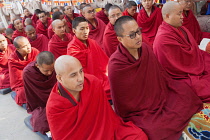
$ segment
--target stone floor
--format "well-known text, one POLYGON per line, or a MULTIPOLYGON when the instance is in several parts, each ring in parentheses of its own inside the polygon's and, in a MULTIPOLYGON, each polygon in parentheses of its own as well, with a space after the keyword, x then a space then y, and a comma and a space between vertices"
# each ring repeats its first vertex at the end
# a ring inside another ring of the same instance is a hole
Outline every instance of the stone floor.
POLYGON ((25 110, 21 107, 18 106, 11 97, 10 94, 4 95, 0 94, 0 140, 42 140, 39 136, 27 128, 24 123, 24 118, 25 118, 30 114, 27 114, 26 110, 25 110))

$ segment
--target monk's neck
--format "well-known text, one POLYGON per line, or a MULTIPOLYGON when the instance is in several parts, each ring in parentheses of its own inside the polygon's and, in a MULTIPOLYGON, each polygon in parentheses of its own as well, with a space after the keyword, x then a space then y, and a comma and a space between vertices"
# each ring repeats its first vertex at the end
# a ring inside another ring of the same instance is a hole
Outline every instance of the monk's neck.
POLYGON ((72 22, 74 18, 73 15, 74 14, 69 14, 71 15, 66 15, 72 22))
POLYGON ((145 10, 147 14, 149 18, 152 12, 152 7, 149 9, 145 9, 145 10))
POLYGON ((189 11, 184 10, 183 12, 185 16, 188 16, 189 11))
POLYGON ((96 23, 95 18, 93 19, 87 20, 95 27, 96 27, 96 23))
POLYGON ((80 99, 80 93, 79 92, 75 92, 75 93, 69 91, 78 103, 80 99))
POLYGON ((61 34, 63 35, 58 35, 59 38, 63 41, 65 41, 65 34, 61 34))
POLYGON ((28 60, 27 59, 28 54, 25 55, 21 54, 21 55, 24 60, 28 60))
POLYGON ((129 53, 137 60, 139 59, 139 54, 138 49, 128 49, 129 53))

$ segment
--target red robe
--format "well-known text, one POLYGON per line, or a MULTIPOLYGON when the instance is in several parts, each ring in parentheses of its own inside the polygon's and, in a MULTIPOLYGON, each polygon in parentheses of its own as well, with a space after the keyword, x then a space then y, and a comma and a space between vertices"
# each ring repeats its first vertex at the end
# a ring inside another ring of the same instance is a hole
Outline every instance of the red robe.
POLYGON ((48 38, 51 39, 54 34, 53 28, 52 27, 52 23, 48 28, 47 32, 48 34, 48 38))
POLYGON ((202 39, 205 38, 210 38, 210 33, 206 32, 202 32, 200 28, 200 26, 196 18, 191 10, 189 10, 188 13, 187 17, 183 12, 184 19, 183 20, 183 26, 188 29, 194 38, 197 42, 198 46, 199 45, 202 39))
POLYGON ((13 45, 8 45, 7 49, 4 53, 0 51, 0 89, 1 89, 9 88, 10 87, 9 74, 8 62, 8 58, 10 55, 10 54, 14 52, 15 48, 13 45))
POLYGON ((17 37, 20 36, 22 36, 26 37, 25 31, 21 32, 17 30, 15 30, 12 36, 12 40, 13 40, 17 37))
POLYGON ((42 22, 38 22, 36 28, 37 34, 42 34, 46 36, 47 38, 48 36, 48 28, 51 24, 52 21, 51 18, 48 18, 47 21, 47 26, 45 26, 42 22))
POLYGON ((39 51, 37 49, 33 48, 30 54, 28 54, 27 60, 23 60, 22 56, 18 53, 20 52, 14 51, 10 56, 8 62, 9 69, 10 85, 12 90, 16 92, 17 95, 16 96, 15 100, 18 105, 23 105, 21 104, 26 103, 26 100, 25 93, 23 85, 22 72, 25 66, 29 63, 35 60, 37 55, 38 55, 39 51))
POLYGON ((91 75, 85 75, 84 86, 83 90, 79 93, 80 95, 80 101, 76 101, 74 97, 59 83, 56 84, 53 89, 48 100, 46 109, 47 111, 47 116, 50 127, 51 132, 54 140, 106 140, 146 140, 148 139, 144 132, 130 122, 124 123, 121 118, 116 115, 107 101, 106 97, 104 96, 104 92, 102 89, 102 85, 98 79, 91 75))
POLYGON ((10 28, 14 30, 15 31, 16 30, 13 24, 9 24, 7 28, 10 28))
POLYGON ((75 57, 80 61, 83 67, 84 72, 95 76, 101 80, 103 84, 104 89, 107 94, 108 99, 111 100, 110 93, 110 88, 108 79, 107 74, 107 70, 108 58, 101 48, 98 45, 95 40, 89 39, 87 41, 88 46, 87 46, 83 43, 82 43, 75 35, 73 39, 68 45, 67 54, 75 57))
POLYGON ((100 19, 107 25, 109 22, 109 20, 107 16, 104 12, 104 10, 102 10, 96 13, 96 17, 100 19))
POLYGON ((149 46, 143 43, 141 48, 139 50, 139 59, 137 60, 132 56, 124 46, 120 44, 118 48, 115 52, 110 58, 109 63, 109 77, 111 89, 112 97, 116 113, 124 119, 124 121, 132 121, 136 125, 142 129, 146 133, 150 140, 177 140, 181 137, 182 132, 187 125, 193 115, 202 109, 202 102, 192 90, 184 82, 178 81, 173 80, 162 67, 159 63, 154 54, 149 46))
POLYGON ((89 38, 95 40, 102 49, 103 49, 103 37, 106 26, 106 24, 101 20, 97 18, 95 18, 97 23, 97 27, 96 28, 91 24, 89 23, 90 32, 89 33, 89 38))
POLYGON ((137 18, 137 22, 140 28, 141 27, 142 29, 142 36, 146 39, 152 44, 153 44, 155 37, 157 33, 158 28, 161 24, 163 20, 162 18, 161 9, 154 6, 152 7, 153 11, 150 16, 149 18, 144 8, 140 10, 140 11, 137 18))
POLYGON ((133 17, 137 22, 137 19, 138 13, 135 13, 134 16, 131 16, 126 9, 122 14, 124 15, 122 16, 129 16, 133 17))
POLYGON ((43 75, 37 67, 35 66, 36 62, 37 61, 33 61, 26 66, 23 71, 23 79, 26 97, 27 105, 27 111, 30 113, 32 113, 31 122, 32 126, 34 129, 34 131, 38 131, 43 133, 49 131, 49 126, 47 122, 46 114, 41 112, 45 112, 45 109, 48 98, 52 89, 56 82, 56 75, 54 71, 52 74, 53 75, 47 76, 43 75))
POLYGON ((104 37, 103 42, 104 50, 107 56, 110 57, 116 50, 119 43, 118 39, 117 38, 116 34, 114 30, 114 26, 109 22, 106 26, 106 28, 104 32, 104 37))
MULTIPOLYGON (((64 18, 66 21, 66 23, 69 29, 70 29, 69 33, 73 35, 74 35, 73 31, 72 30, 72 22, 70 18, 68 18, 65 14, 64 18)), ((74 13, 73 16, 73 18, 79 17, 80 15, 76 13, 74 13)))
POLYGON ((35 13, 31 18, 34 24, 37 25, 37 22, 39 19, 35 13))
POLYGON ((28 37, 28 39, 30 42, 31 46, 39 50, 40 52, 44 51, 48 51, 48 44, 49 40, 45 35, 41 34, 37 34, 37 39, 33 41, 31 41, 28 37))
POLYGON ((67 47, 69 43, 72 39, 73 38, 71 34, 69 33, 65 33, 65 41, 61 40, 60 37, 55 34, 53 36, 50 40, 48 46, 48 51, 52 52, 54 54, 55 58, 57 58, 62 55, 66 55, 67 53, 67 47))
POLYGON ((159 61, 169 74, 173 78, 181 81, 185 81, 189 86, 193 88, 193 89, 202 100, 204 102, 210 102, 210 93, 209 95, 210 87, 210 55, 207 53, 199 49, 195 40, 189 31, 184 27, 183 26, 178 29, 173 27, 165 22, 163 22, 158 31, 157 36, 154 42, 154 46, 153 48, 156 55, 159 61))

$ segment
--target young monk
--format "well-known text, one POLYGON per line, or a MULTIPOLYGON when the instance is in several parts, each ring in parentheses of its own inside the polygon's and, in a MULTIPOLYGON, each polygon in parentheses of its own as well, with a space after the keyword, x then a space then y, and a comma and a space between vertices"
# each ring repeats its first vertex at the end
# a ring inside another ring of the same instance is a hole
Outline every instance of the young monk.
POLYGON ((142 29, 142 36, 152 44, 153 44, 155 37, 157 33, 158 28, 161 24, 163 20, 162 18, 161 9, 153 5, 154 4, 154 0, 144 0, 140 1, 142 2, 143 9, 141 9, 138 15, 137 20, 139 27, 143 28, 142 29))
POLYGON ((100 19, 107 25, 109 22, 108 14, 109 8, 113 5, 109 3, 107 3, 103 9, 102 7, 102 10, 96 13, 96 17, 99 19, 100 19))
POLYGON ((8 58, 10 55, 15 49, 13 45, 8 45, 8 43, 5 37, 3 36, 5 35, 0 34, 0 93, 2 94, 6 94, 10 92, 11 92, 9 77, 8 59, 8 58))
POLYGON ((8 44, 13 44, 12 36, 14 32, 11 28, 7 28, 5 31, 5 33, 3 35, 6 37, 8 44))
POLYGON ((116 50, 119 43, 118 39, 117 38, 116 34, 114 30, 114 26, 115 22, 118 18, 122 16, 122 11, 120 7, 116 5, 114 5, 110 7, 108 13, 108 17, 110 21, 106 26, 106 28, 104 32, 104 37, 103 42, 104 50, 107 56, 110 57, 116 50))
POLYGON ((126 1, 126 8, 124 12, 123 11, 123 16, 130 16, 133 17, 137 22, 137 17, 138 13, 136 13, 137 7, 137 6, 136 2, 132 1, 128 1, 127 3, 126 1))
POLYGON ((48 44, 49 40, 45 35, 41 34, 36 34, 36 32, 35 28, 31 25, 27 25, 25 28, 25 31, 28 39, 32 47, 36 48, 37 49, 41 52, 43 51, 47 51, 48 49, 48 44))
POLYGON ((191 33, 186 28, 182 26, 183 20, 183 16, 181 12, 183 12, 183 8, 179 3, 175 2, 169 2, 163 7, 162 12, 164 20, 163 24, 159 28, 157 35, 154 42, 154 51, 159 61, 170 75, 175 79, 186 82, 197 94, 201 98, 203 102, 210 102, 210 93, 209 95, 210 87, 210 73, 209 75, 210 67, 209 63, 210 61, 210 55, 207 53, 199 49, 197 44, 191 33))
POLYGON ((42 11, 40 9, 36 9, 34 12, 34 14, 31 18, 34 24, 37 25, 37 21, 39 21, 39 17, 38 14, 42 11))
POLYGON ((95 40, 102 49, 103 49, 103 36, 106 26, 106 24, 101 20, 97 18, 95 18, 95 10, 91 7, 92 6, 88 4, 82 9, 83 13, 82 13, 86 20, 88 21, 90 30, 89 37, 91 39, 95 40))
POLYGON ((33 115, 28 117, 30 117, 30 123, 32 127, 35 132, 37 131, 43 134, 44 134, 49 131, 49 127, 46 116, 46 104, 51 91, 56 82, 56 78, 54 70, 54 61, 55 61, 54 57, 52 53, 47 51, 43 51, 45 52, 42 52, 37 56, 36 61, 34 61, 30 63, 24 68, 23 73, 24 88, 25 90, 27 105, 27 112, 33 115))
POLYGON ((52 22, 50 18, 49 19, 44 11, 42 11, 38 14, 40 22, 37 23, 36 30, 38 34, 42 34, 46 36, 47 37, 48 37, 48 33, 47 33, 49 25, 50 27, 51 22, 52 22))
POLYGON ((210 33, 206 32, 202 32, 200 28, 200 26, 198 22, 191 9, 192 5, 192 0, 178 0, 181 5, 183 8, 184 9, 183 14, 183 22, 182 26, 183 26, 189 30, 192 35, 195 39, 198 45, 199 45, 203 38, 210 38, 210 33))
POLYGON ((26 18, 31 18, 33 16, 29 11, 29 10, 25 8, 23 11, 24 16, 22 20, 23 25, 24 25, 24 21, 25 23, 26 18))
POLYGON ((122 117, 124 121, 131 121, 143 130, 151 140, 159 139, 160 140, 178 140, 191 118, 195 113, 201 110, 202 106, 202 102, 189 86, 184 83, 178 81, 172 80, 166 72, 161 66, 152 51, 151 47, 144 43, 142 43, 142 38, 141 31, 136 21, 131 16, 121 16, 116 22, 114 27, 120 43, 119 47, 111 57, 109 61, 109 77, 114 107, 117 114, 122 117))
POLYGON ((71 34, 70 33, 66 33, 65 31, 65 27, 64 22, 58 19, 56 21, 55 19, 52 23, 53 30, 55 33, 51 39, 50 40, 48 46, 48 51, 52 52, 54 54, 55 58, 57 58, 62 55, 66 55, 67 53, 67 47, 69 43, 72 39, 73 38, 71 34))
POLYGON ((21 36, 27 37, 26 36, 22 22, 20 19, 16 19, 14 22, 14 26, 16 30, 14 32, 12 36, 13 41, 16 37, 21 36))
POLYGON ((90 31, 89 27, 88 22, 85 18, 81 17, 78 17, 74 19, 72 25, 75 35, 73 39, 68 45, 67 54, 75 57, 80 61, 83 67, 85 73, 91 74, 95 76, 100 79, 103 84, 104 89, 107 94, 108 99, 110 102, 111 103, 110 91, 109 80, 108 82, 107 72, 107 68, 108 58, 106 55, 96 42, 96 41, 89 38, 88 37, 89 31, 90 31))
POLYGON ((147 140, 147 137, 143 131, 134 125, 130 122, 125 123, 116 115, 107 101, 106 97, 103 90, 100 80, 93 76, 92 75, 84 74, 82 66, 80 62, 75 58, 71 56, 64 55, 59 57, 55 62, 55 66, 56 76, 58 82, 53 88, 47 103, 46 112, 47 110, 47 116, 52 136, 54 140, 78 140, 119 140, 147 140))
POLYGON ((37 56, 39 52, 37 49, 33 48, 31 48, 31 46, 27 38, 23 37, 24 36, 20 36, 15 38, 13 43, 16 48, 16 50, 12 53, 8 59, 9 72, 10 82, 11 89, 16 92, 15 99, 16 103, 21 106, 26 103, 25 91, 23 85, 22 72, 25 66, 36 59, 36 55, 37 56))

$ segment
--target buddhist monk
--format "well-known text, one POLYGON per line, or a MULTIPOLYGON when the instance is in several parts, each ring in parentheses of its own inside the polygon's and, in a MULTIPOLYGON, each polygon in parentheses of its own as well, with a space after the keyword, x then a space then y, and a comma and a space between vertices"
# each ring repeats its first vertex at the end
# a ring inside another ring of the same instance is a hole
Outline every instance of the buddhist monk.
POLYGON ((110 93, 110 88, 108 79, 107 74, 107 70, 108 58, 106 55, 96 42, 96 41, 89 38, 88 37, 89 31, 90 31, 89 27, 88 22, 85 18, 81 17, 78 17, 74 19, 72 25, 75 35, 73 39, 68 45, 67 54, 75 57, 80 61, 83 67, 85 73, 91 74, 95 76, 100 79, 103 84, 104 89, 107 94, 108 99, 112 104, 111 100, 110 93))
POLYGON ((14 32, 12 36, 13 41, 16 37, 20 36, 24 36, 25 37, 26 36, 22 22, 20 19, 16 19, 14 22, 14 26, 16 30, 14 32))
POLYGON ((84 74, 82 66, 78 59, 71 56, 64 55, 58 58, 55 63, 56 79, 57 77, 58 82, 53 88, 47 103, 46 112, 47 110, 47 116, 52 136, 54 140, 77 140, 75 139, 82 140, 113 140, 111 139, 118 140, 146 140, 148 139, 144 132, 140 129, 130 122, 124 123, 121 118, 116 115, 107 101, 106 97, 103 90, 100 80, 93 76, 92 75, 84 74))
POLYGON ((123 16, 130 16, 133 17, 137 22, 137 17, 138 13, 136 13, 137 9, 137 5, 136 2, 132 1, 128 1, 127 3, 126 1, 126 7, 124 13, 123 11, 123 16))
POLYGON ((24 22, 24 26, 31 25, 36 28, 36 24, 34 24, 31 18, 26 18, 24 22))
POLYGON ((83 9, 82 11, 83 11, 82 13, 86 20, 88 21, 89 25, 90 32, 89 33, 89 38, 95 40, 98 44, 103 50, 103 36, 106 26, 106 24, 101 20, 95 17, 95 9, 92 8, 91 5, 87 4, 83 9))
POLYGON ((108 57, 110 57, 116 50, 119 43, 118 39, 117 38, 116 34, 114 30, 114 26, 115 22, 118 18, 122 16, 122 11, 120 7, 116 5, 112 5, 114 6, 111 6, 108 12, 108 17, 110 21, 106 26, 106 28, 104 32, 104 36, 103 43, 105 52, 108 57))
POLYGON ((157 35, 155 39, 153 48, 156 55, 159 61, 170 75, 173 78, 178 80, 183 81, 189 85, 197 94, 201 98, 203 102, 210 102, 210 93, 209 95, 210 87, 210 73, 209 75, 210 67, 209 63, 210 59, 210 55, 207 53, 199 49, 197 44, 191 33, 186 28, 182 26, 183 20, 183 14, 182 16, 183 8, 179 3, 175 2, 168 2, 165 7, 164 5, 162 11, 164 21, 159 28, 157 35))
POLYGON ((100 19, 107 25, 109 22, 108 14, 109 8, 113 5, 109 3, 107 3, 103 9, 102 7, 102 10, 96 13, 96 17, 100 19))
POLYGON ((52 15, 56 12, 60 12, 61 11, 57 8, 59 7, 54 7, 51 9, 52 15))
POLYGON ((8 44, 12 44, 13 43, 12 36, 14 32, 13 29, 9 28, 8 27, 5 31, 5 34, 2 34, 6 37, 8 44))
POLYGON ((39 21, 39 19, 38 14, 42 11, 40 9, 36 9, 34 12, 34 14, 31 18, 34 24, 37 25, 37 21, 39 21))
POLYGON ((6 94, 10 92, 11 92, 9 76, 8 59, 8 58, 10 55, 15 49, 13 45, 11 43, 9 46, 7 40, 4 35, 0 34, 0 93, 2 94, 6 94))
POLYGON ((71 34, 69 33, 65 33, 65 26, 63 22, 64 21, 62 21, 58 19, 56 21, 55 19, 52 23, 53 30, 55 33, 51 39, 50 40, 48 46, 48 51, 52 52, 54 54, 55 58, 57 58, 62 55, 66 55, 67 53, 67 47, 69 43, 72 39, 73 38, 71 34))
POLYGON ((74 35, 74 33, 72 31, 72 22, 74 18, 79 16, 79 14, 75 13, 74 14, 73 6, 65 6, 64 8, 64 12, 65 16, 64 17, 66 26, 67 24, 66 32, 71 34, 74 35))
POLYGON ((46 116, 46 104, 51 91, 56 82, 56 76, 54 70, 54 57, 52 53, 47 51, 43 51, 45 52, 42 52, 37 56, 36 61, 34 61, 30 63, 24 68, 23 73, 24 88, 25 90, 27 105, 27 112, 31 114, 30 123, 33 129, 33 131, 37 132, 37 131, 43 134, 44 134, 49 131, 49 127, 46 116))
POLYGON ((135 19, 129 16, 121 16, 115 23, 114 28, 118 37, 119 42, 121 43, 115 53, 110 57, 109 62, 108 70, 112 97, 115 110, 118 115, 122 117, 124 121, 131 121, 146 133, 150 140, 178 140, 191 118, 196 112, 200 111, 202 107, 202 103, 196 94, 192 91, 190 87, 183 82, 172 80, 166 72, 161 66, 155 56, 150 46, 142 42, 142 36, 141 31, 135 19))
POLYGON ((48 49, 48 44, 49 40, 45 35, 41 34, 36 34, 36 32, 35 28, 31 25, 27 25, 25 28, 25 31, 28 39, 32 47, 36 48, 37 49, 41 52, 43 51, 47 51, 48 49))
POLYGON ((16 48, 16 50, 12 53, 8 59, 9 72, 10 82, 11 89, 17 93, 15 94, 17 95, 12 95, 13 98, 15 96, 15 100, 18 105, 22 106, 24 104, 25 106, 26 101, 25 92, 23 84, 22 73, 23 70, 26 65, 33 61, 35 61, 37 54, 38 56, 39 51, 36 49, 31 47, 30 43, 29 43, 28 39, 22 36, 19 36, 15 38, 13 43, 16 48))
POLYGON ((50 18, 49 19, 44 11, 42 11, 38 14, 40 22, 37 23, 36 30, 38 34, 42 34, 46 36, 47 38, 48 36, 48 31, 47 33, 48 29, 49 25, 50 27, 51 22, 52 22, 50 18))
POLYGON ((26 18, 31 18, 33 16, 29 11, 29 10, 25 8, 23 11, 24 16, 22 20, 23 25, 24 25, 24 21, 25 23, 26 18))
POLYGON ((14 32, 16 30, 14 26, 14 21, 18 18, 11 16, 10 17, 10 23, 7 28, 9 28, 13 29, 14 32))
POLYGON ((137 18, 138 25, 142 28, 142 36, 152 44, 153 44, 155 37, 157 33, 158 28, 161 24, 163 20, 162 18, 161 9, 155 6, 154 5, 154 0, 142 0, 141 2, 143 7, 140 11, 137 18))
POLYGON ((192 35, 195 39, 198 45, 199 45, 202 39, 205 38, 210 38, 210 33, 206 32, 202 32, 200 28, 200 26, 195 16, 194 15, 192 9, 191 11, 192 4, 192 0, 178 0, 180 4, 183 8, 183 23, 182 25, 189 30, 192 35))
POLYGON ((80 16, 82 16, 83 18, 82 11, 83 9, 86 5, 86 3, 81 3, 79 6, 80 16))

